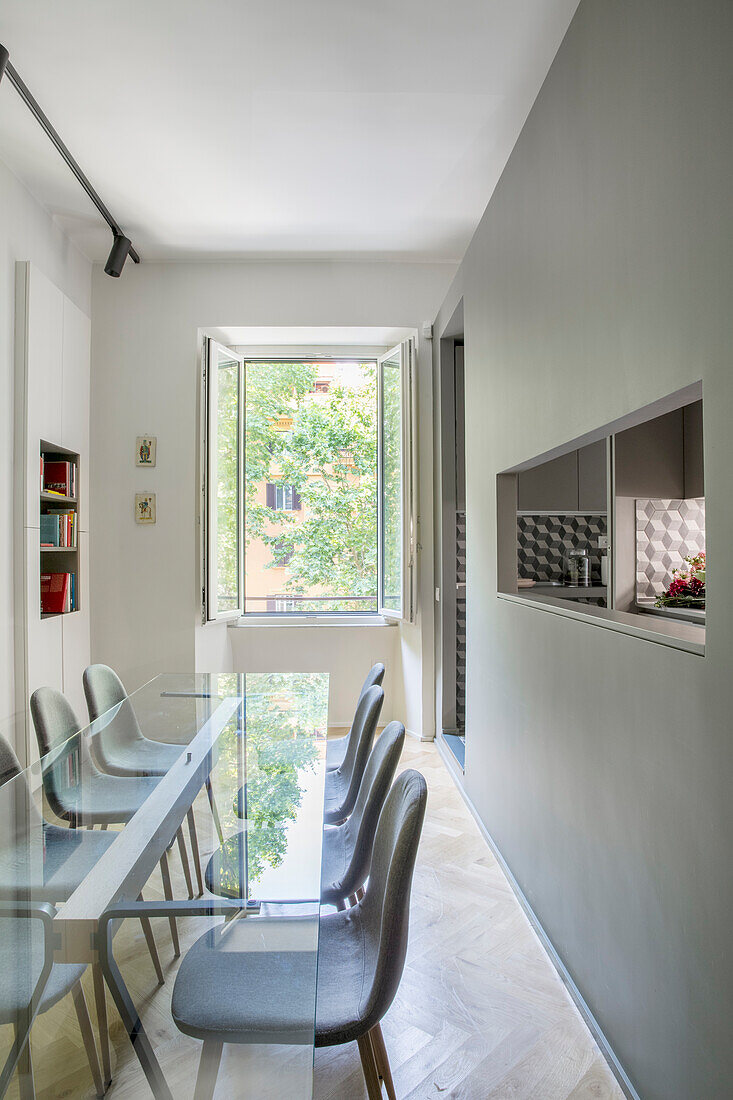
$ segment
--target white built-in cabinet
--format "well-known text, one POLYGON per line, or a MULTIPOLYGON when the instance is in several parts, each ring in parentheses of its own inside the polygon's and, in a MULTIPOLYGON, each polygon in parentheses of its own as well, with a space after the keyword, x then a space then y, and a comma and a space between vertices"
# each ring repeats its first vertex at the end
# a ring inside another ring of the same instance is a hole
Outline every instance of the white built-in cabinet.
POLYGON ((16 695, 21 727, 16 748, 20 757, 30 764, 38 755, 28 704, 30 694, 39 686, 48 685, 63 691, 82 722, 85 716, 82 674, 90 659, 89 547, 90 319, 30 261, 16 264, 16 358, 15 453, 16 487, 15 534, 16 695), (74 556, 77 573, 79 611, 42 618, 40 604, 40 525, 39 462, 42 443, 57 446, 78 456, 77 473, 78 550, 74 556))

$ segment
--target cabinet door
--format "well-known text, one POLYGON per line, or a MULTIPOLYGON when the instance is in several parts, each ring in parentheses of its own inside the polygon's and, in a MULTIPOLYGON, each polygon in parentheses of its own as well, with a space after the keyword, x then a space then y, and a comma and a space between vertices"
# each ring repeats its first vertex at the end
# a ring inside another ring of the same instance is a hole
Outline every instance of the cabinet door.
POLYGON ((578 452, 578 510, 582 512, 605 512, 607 508, 607 448, 605 439, 582 448, 578 452))
POLYGON ((578 464, 577 451, 572 451, 565 455, 520 473, 518 480, 518 507, 520 511, 566 513, 578 511, 578 464))

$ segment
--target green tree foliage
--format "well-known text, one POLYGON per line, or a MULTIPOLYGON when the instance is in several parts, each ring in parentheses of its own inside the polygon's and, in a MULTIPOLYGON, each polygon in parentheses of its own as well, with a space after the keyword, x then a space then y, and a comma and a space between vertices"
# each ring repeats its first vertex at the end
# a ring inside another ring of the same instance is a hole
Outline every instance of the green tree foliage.
MULTIPOLYGON (((324 595, 364 597, 363 609, 376 609, 377 577, 377 439, 376 369, 372 363, 361 365, 361 386, 333 383, 328 393, 313 397, 319 367, 312 363, 276 363, 247 363, 245 529, 246 544, 259 537, 271 548, 273 565, 288 559, 287 591, 295 595, 309 595, 314 589, 324 595), (267 479, 283 486, 291 484, 301 497, 305 519, 297 523, 293 512, 269 509, 257 501, 258 490, 267 479), (282 430, 283 423, 291 424, 287 432, 282 430), (275 480, 271 469, 280 470, 275 480)), ((353 610, 353 602, 335 600, 328 605, 330 610, 353 610)), ((315 603, 312 609, 322 609, 324 605, 315 603)))

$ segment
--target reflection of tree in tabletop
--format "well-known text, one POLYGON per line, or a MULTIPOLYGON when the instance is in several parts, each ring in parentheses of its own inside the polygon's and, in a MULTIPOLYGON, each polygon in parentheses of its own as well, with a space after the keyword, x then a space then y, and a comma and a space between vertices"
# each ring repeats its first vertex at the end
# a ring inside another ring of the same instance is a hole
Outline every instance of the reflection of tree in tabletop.
MULTIPOLYGON (((256 882, 266 868, 278 868, 286 854, 288 825, 296 819, 304 788, 301 784, 306 772, 312 772, 319 755, 318 746, 313 737, 314 731, 325 737, 327 724, 328 678, 321 674, 268 674, 246 674, 244 689, 246 696, 243 725, 246 730, 246 759, 247 861, 249 882, 256 882)), ((232 793, 231 805, 223 807, 222 821, 226 833, 238 833, 243 824, 236 812, 239 769, 236 736, 234 730, 225 735, 219 767, 227 778, 227 787, 232 793)), ((220 883, 225 892, 237 893, 239 855, 235 844, 230 844, 220 883)))

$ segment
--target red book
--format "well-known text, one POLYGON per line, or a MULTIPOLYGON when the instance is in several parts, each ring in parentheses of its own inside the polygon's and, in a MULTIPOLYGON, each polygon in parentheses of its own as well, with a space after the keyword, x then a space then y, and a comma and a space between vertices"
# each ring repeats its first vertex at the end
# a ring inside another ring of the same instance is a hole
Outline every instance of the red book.
POLYGON ((67 607, 70 574, 66 573, 50 573, 41 575, 41 613, 63 613, 67 607))
POLYGON ((44 464, 44 486, 46 491, 58 492, 65 496, 69 496, 73 495, 72 491, 71 474, 71 464, 64 461, 46 461, 44 464))

